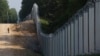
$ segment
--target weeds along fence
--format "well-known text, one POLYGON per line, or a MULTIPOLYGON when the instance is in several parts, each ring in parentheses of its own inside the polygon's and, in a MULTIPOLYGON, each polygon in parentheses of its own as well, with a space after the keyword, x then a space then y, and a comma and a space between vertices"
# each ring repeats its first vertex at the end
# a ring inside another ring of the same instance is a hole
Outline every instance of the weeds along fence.
POLYGON ((87 4, 74 15, 70 19, 67 23, 62 26, 61 28, 57 29, 57 31, 51 34, 47 34, 49 35, 42 33, 41 26, 39 19, 38 12, 38 5, 34 4, 32 11, 32 16, 35 20, 37 31, 38 36, 41 42, 41 45, 44 56, 73 56, 80 55, 89 54, 96 53, 100 53, 100 0, 91 0, 87 2, 87 4))

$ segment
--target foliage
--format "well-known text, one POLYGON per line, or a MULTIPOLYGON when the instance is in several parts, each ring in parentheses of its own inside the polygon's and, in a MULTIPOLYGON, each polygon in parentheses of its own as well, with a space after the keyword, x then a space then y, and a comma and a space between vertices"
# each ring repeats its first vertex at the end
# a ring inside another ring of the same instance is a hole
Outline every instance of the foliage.
POLYGON ((20 16, 21 20, 25 20, 24 19, 31 11, 34 1, 35 0, 23 0, 22 3, 22 8, 19 13, 19 18, 20 16))
POLYGON ((31 12, 32 6, 35 2, 36 3, 39 5, 39 13, 40 17, 41 17, 46 20, 48 20, 49 24, 48 26, 43 25, 43 29, 44 29, 46 33, 50 33, 54 32, 57 28, 61 27, 65 22, 67 22, 72 15, 78 11, 76 10, 79 10, 82 6, 83 8, 84 4, 88 1, 86 0, 23 0, 22 4, 22 8, 19 14, 20 14, 20 18, 22 18, 22 20, 31 12))
POLYGON ((9 8, 7 0, 0 0, 0 22, 6 22, 7 14, 7 12, 9 8))
POLYGON ((47 33, 45 29, 48 29, 49 25, 49 24, 48 20, 41 18, 40 21, 42 26, 41 26, 44 33, 47 33))
POLYGON ((17 17, 18 19, 16 9, 15 8, 11 8, 10 10, 9 8, 9 14, 8 12, 9 16, 9 23, 16 23, 17 21, 17 17))
POLYGON ((8 3, 7 0, 0 0, 0 23, 7 23, 9 18, 9 23, 15 23, 17 18, 17 13, 15 9, 13 8, 9 9, 8 3))
POLYGON ((41 24, 48 25, 49 25, 49 22, 48 21, 44 19, 40 19, 41 24))

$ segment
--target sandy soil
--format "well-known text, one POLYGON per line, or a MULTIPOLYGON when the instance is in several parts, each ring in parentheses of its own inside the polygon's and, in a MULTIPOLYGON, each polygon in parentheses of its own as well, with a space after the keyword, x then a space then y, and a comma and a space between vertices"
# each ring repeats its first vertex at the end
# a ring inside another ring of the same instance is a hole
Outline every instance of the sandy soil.
POLYGON ((34 25, 31 20, 30 21, 26 21, 26 23, 24 22, 23 22, 19 24, 0 24, 0 56, 41 56, 37 53, 35 53, 30 49, 32 49, 32 45, 34 45, 34 41, 38 40, 37 39, 36 32, 34 25), (8 31, 8 27, 9 29, 9 34, 8 31), (27 23, 29 22, 30 22, 32 23, 27 23))

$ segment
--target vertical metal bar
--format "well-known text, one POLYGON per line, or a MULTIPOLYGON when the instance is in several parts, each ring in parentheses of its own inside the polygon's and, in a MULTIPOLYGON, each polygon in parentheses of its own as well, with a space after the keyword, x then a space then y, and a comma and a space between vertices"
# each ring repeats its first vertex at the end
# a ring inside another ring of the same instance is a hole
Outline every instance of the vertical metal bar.
POLYGON ((59 56, 61 56, 61 43, 60 45, 61 41, 61 30, 59 30, 59 56))
POLYGON ((63 27, 61 30, 61 44, 60 42, 61 46, 61 56, 63 56, 63 27))
POLYGON ((66 41, 65 32, 66 34, 65 30, 65 26, 64 24, 63 35, 63 56, 65 56, 66 48, 65 49, 66 43, 66 42, 65 39, 66 41))
POLYGON ((46 53, 45 53, 47 56, 47 41, 46 43, 47 39, 46 38, 45 43, 46 47, 45 45, 46 53))
POLYGON ((78 16, 76 16, 75 23, 75 55, 78 55, 78 16))
POLYGON ((65 33, 65 44, 66 42, 65 50, 66 48, 65 56, 68 56, 68 26, 66 24, 65 33))
POLYGON ((57 34, 56 32, 54 39, 54 56, 56 56, 57 44, 57 34))
POLYGON ((61 27, 61 44, 60 42, 61 46, 60 44, 61 48, 61 56, 63 56, 63 29, 61 27))
POLYGON ((68 29, 68 56, 70 56, 70 51, 71 53, 70 48, 70 24, 69 22, 68 29))
POLYGON ((71 56, 75 55, 74 54, 74 35, 73 37, 74 33, 74 21, 72 19, 71 24, 71 56))
POLYGON ((51 52, 50 51, 51 51, 51 47, 49 46, 51 46, 50 37, 48 41, 49 45, 48 47, 49 51, 49 52, 48 56, 51 56, 51 52))
POLYGON ((70 23, 70 56, 72 56, 72 52, 71 45, 72 42, 71 41, 72 40, 71 35, 71 30, 72 32, 71 27, 71 21, 70 23))
POLYGON ((65 27, 64 25, 63 34, 63 56, 65 56, 65 49, 66 51, 65 47, 66 43, 65 41, 66 37, 65 36, 65 27))
POLYGON ((55 45, 54 43, 54 48, 55 54, 54 52, 55 55, 53 56, 56 56, 57 50, 57 33, 55 33, 55 35, 54 39, 55 39, 54 41, 55 45))
POLYGON ((95 14, 96 18, 95 16, 96 21, 95 19, 96 22, 95 23, 96 28, 95 26, 96 30, 95 28, 96 32, 95 30, 96 34, 96 52, 100 52, 100 25, 99 27, 100 23, 100 0, 96 1, 95 5, 97 5, 95 7, 96 11, 95 9, 96 14, 95 12, 96 16, 95 14))
POLYGON ((69 53, 68 48, 68 24, 67 27, 67 56, 68 56, 68 51, 69 53))
POLYGON ((61 44, 60 42, 61 46, 61 56, 63 56, 63 28, 61 28, 61 44))
POLYGON ((51 37, 51 48, 52 46, 51 52, 52 56, 53 56, 53 51, 54 53, 53 48, 53 39, 51 37))
POLYGON ((73 37, 74 41, 73 39, 74 44, 73 42, 74 46, 74 50, 72 51, 74 51, 73 55, 75 56, 75 20, 74 18, 73 25, 73 37))
POLYGON ((58 36, 57 41, 58 39, 57 43, 58 41, 57 45, 58 49, 57 47, 57 56, 59 56, 59 30, 58 32, 58 36))
POLYGON ((60 28, 60 39, 59 37, 60 41, 60 56, 62 56, 62 49, 61 51, 62 48, 61 41, 62 35, 61 37, 61 32, 62 30, 60 28))
MULTIPOLYGON (((79 53, 79 18, 78 19, 78 55, 79 53)), ((79 15, 77 16, 79 17, 79 15)))
POLYGON ((54 39, 52 38, 51 37, 52 41, 52 56, 54 56, 54 39))
POLYGON ((89 49, 90 47, 90 52, 93 53, 94 53, 94 43, 93 45, 94 41, 94 5, 95 4, 91 3, 89 9, 89 33, 90 37, 89 35, 90 39, 89 37, 90 44, 89 42, 90 46, 89 49))
POLYGON ((89 44, 90 40, 89 42, 89 7, 88 10, 88 52, 90 52, 89 49, 90 51, 89 46, 90 48, 89 44))
POLYGON ((57 51, 58 45, 57 47, 58 39, 57 41, 58 37, 58 32, 56 32, 55 36, 56 34, 55 39, 55 56, 57 56, 57 51))
POLYGON ((58 30, 58 49, 57 53, 58 51, 58 56, 60 56, 60 33, 59 35, 60 32, 58 30))
POLYGON ((71 21, 70 23, 70 56, 72 54, 71 43, 72 43, 71 40, 72 39, 71 36, 71 30, 72 32, 71 27, 71 21))
POLYGON ((95 24, 96 20, 96 6, 94 1, 94 51, 96 51, 96 29, 95 31, 96 27, 95 29, 96 25, 95 27, 96 22, 95 24))
POLYGON ((82 12, 80 12, 79 19, 79 54, 83 54, 82 51, 83 46, 81 45, 83 45, 82 42, 83 42, 82 37, 83 39, 82 32, 82 12))
POLYGON ((87 8, 86 6, 84 13, 84 53, 87 54, 88 52, 88 15, 87 8))
POLYGON ((83 14, 84 16, 84 12, 83 10, 82 19, 82 32, 83 44, 83 55, 84 53, 84 18, 83 14))
POLYGON ((53 49, 54 53, 53 51, 53 56, 57 55, 56 54, 56 47, 55 49, 56 45, 56 33, 54 34, 55 36, 53 38, 53 49))
POLYGON ((51 39, 49 39, 49 56, 51 56, 51 39))
POLYGON ((46 48, 45 52, 46 56, 48 52, 47 51, 47 40, 49 39, 45 39, 45 50, 46 48))

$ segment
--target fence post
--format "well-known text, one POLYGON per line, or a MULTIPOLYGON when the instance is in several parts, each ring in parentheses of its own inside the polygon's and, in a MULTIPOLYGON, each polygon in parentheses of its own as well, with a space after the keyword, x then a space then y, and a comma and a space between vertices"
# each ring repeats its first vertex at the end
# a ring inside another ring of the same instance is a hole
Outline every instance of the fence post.
POLYGON ((78 55, 78 16, 76 14, 75 19, 75 55, 78 55))
POLYGON ((83 39, 82 32, 82 12, 80 12, 79 17, 79 54, 83 54, 82 50, 83 46, 82 43, 83 42, 82 37, 83 39))
POLYGON ((68 28, 66 24, 65 31, 65 56, 68 56, 68 28))
POLYGON ((70 22, 68 25, 68 56, 72 55, 71 54, 71 49, 70 51, 71 47, 70 44, 71 46, 70 39, 70 32, 71 34, 70 29, 70 22))
POLYGON ((96 36, 95 34, 96 42, 96 51, 99 52, 100 52, 100 0, 95 0, 95 32, 96 36))
POLYGON ((71 24, 71 56, 74 56, 74 21, 72 21, 71 24))
POLYGON ((89 49, 90 53, 94 53, 94 5, 95 4, 91 3, 89 5, 89 49))
POLYGON ((84 15, 84 54, 88 54, 88 7, 85 7, 83 17, 84 15))

